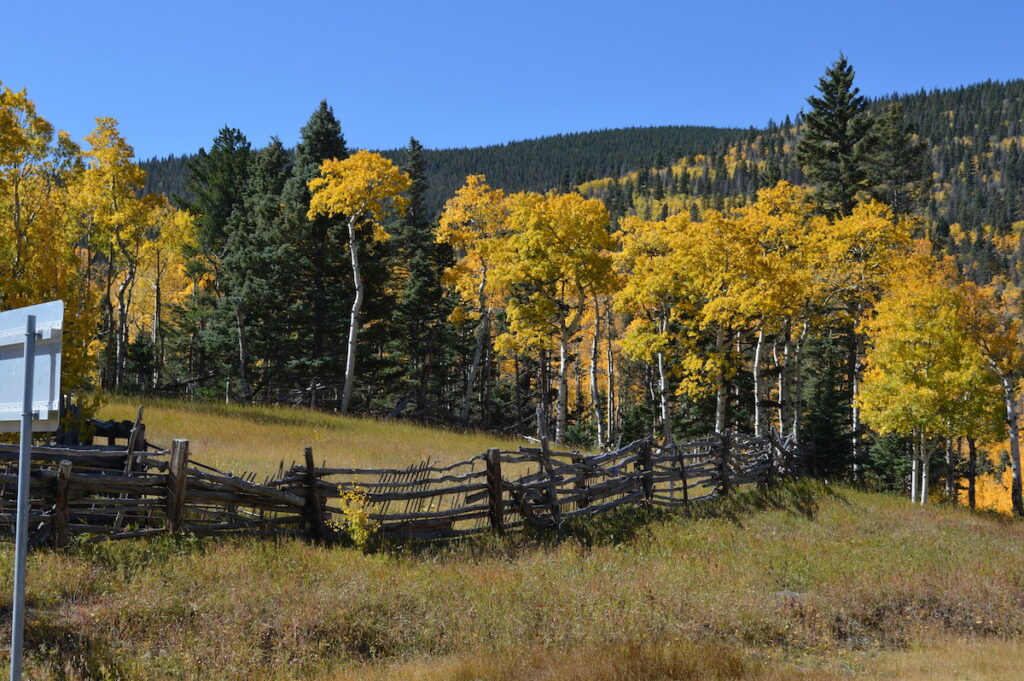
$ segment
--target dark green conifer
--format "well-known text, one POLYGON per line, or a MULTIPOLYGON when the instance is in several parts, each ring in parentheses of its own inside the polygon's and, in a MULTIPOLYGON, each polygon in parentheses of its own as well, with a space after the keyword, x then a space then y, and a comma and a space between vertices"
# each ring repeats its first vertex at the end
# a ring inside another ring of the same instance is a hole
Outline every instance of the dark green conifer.
POLYGON ((855 74, 844 55, 840 54, 839 59, 828 68, 817 87, 822 96, 810 96, 807 100, 812 109, 806 114, 796 155, 804 173, 816 189, 815 198, 822 211, 831 216, 850 214, 856 202, 856 194, 867 186, 865 167, 860 154, 863 148, 861 144, 870 129, 870 121, 866 113, 867 101, 853 84, 855 74))

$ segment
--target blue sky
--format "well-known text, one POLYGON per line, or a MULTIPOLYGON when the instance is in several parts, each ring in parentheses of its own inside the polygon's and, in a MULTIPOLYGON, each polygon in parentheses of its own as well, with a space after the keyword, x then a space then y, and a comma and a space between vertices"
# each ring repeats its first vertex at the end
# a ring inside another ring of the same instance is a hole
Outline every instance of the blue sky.
POLYGON ((13 89, 26 88, 43 116, 79 140, 92 129, 95 116, 114 116, 140 158, 193 151, 208 144, 222 125, 238 127, 259 147, 273 134, 289 146, 296 142, 299 129, 322 97, 334 107, 351 147, 384 148, 403 146, 412 134, 429 147, 475 146, 554 133, 636 125, 687 124, 755 126, 799 111, 826 66, 843 50, 856 68, 859 86, 868 96, 1024 76, 1022 41, 1024 2, 899 2, 729 2, 565 1, 472 2, 436 0, 380 2, 160 0, 58 2, 7 0, 0 14, 5 25, 0 80, 13 89))

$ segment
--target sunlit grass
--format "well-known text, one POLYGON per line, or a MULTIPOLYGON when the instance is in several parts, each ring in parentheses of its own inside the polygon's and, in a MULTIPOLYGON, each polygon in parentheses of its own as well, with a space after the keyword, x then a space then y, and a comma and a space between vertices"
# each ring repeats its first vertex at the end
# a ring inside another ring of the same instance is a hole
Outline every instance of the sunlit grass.
MULTIPOLYGON (((954 508, 918 507, 894 497, 825 488, 806 482, 702 506, 700 514, 642 522, 629 514, 604 516, 590 535, 575 533, 564 539, 482 536, 429 549, 407 548, 367 555, 352 549, 314 547, 296 541, 156 539, 82 546, 68 553, 34 552, 29 565, 29 650, 34 679, 129 679, 214 678, 229 681, 392 679, 438 680, 602 679, 880 679, 1005 681, 1020 667, 1024 621, 1024 534, 1020 522, 954 508)), ((9 575, 10 552, 0 553, 0 574, 9 575)), ((0 582, 0 599, 10 600, 10 581, 0 582)))
POLYGON ((204 463, 235 474, 250 470, 261 476, 275 473, 281 460, 287 468, 293 461, 302 462, 304 446, 312 446, 317 464, 326 461, 329 466, 378 467, 406 466, 427 459, 451 463, 476 455, 491 447, 515 448, 527 442, 483 433, 463 433, 399 422, 342 416, 300 408, 231 405, 137 398, 111 397, 100 412, 101 419, 134 420, 139 403, 144 405, 148 441, 167 447, 176 438, 189 439, 192 456, 204 463))

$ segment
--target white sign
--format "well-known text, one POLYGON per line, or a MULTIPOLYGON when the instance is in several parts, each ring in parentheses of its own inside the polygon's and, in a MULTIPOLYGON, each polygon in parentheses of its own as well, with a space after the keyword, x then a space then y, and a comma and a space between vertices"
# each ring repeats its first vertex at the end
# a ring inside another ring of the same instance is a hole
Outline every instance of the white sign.
POLYGON ((57 429, 59 417, 62 333, 64 305, 63 301, 56 301, 0 313, 0 432, 18 432, 20 428, 24 388, 24 349, 27 317, 35 314, 37 336, 35 346, 32 413, 33 417, 32 431, 37 432, 52 432, 57 429))

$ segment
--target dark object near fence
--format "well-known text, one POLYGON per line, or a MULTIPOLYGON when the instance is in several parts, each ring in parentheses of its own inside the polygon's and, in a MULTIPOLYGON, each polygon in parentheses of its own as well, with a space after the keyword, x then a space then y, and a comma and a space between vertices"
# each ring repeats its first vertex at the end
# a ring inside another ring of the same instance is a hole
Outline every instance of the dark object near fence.
MULTIPOLYGON (((495 450, 446 466, 428 461, 402 469, 316 468, 311 447, 306 449, 304 461, 259 484, 252 473, 236 476, 207 466, 192 458, 187 440, 175 440, 170 450, 145 451, 144 428, 137 419, 124 449, 107 447, 34 447, 29 520, 34 542, 65 546, 73 535, 87 534, 113 539, 164 533, 286 535, 324 543, 333 537, 327 521, 333 517, 344 523, 345 515, 340 498, 355 493, 380 535, 398 539, 431 539, 458 536, 490 529, 501 533, 519 527, 558 528, 566 519, 602 513, 627 504, 676 507, 720 495, 740 485, 765 482, 789 471, 790 456, 776 444, 735 433, 661 445, 643 439, 611 452, 592 455, 524 447, 514 451, 495 450)), ((17 473, 17 446, 0 444, 0 527, 13 528, 17 473)))

